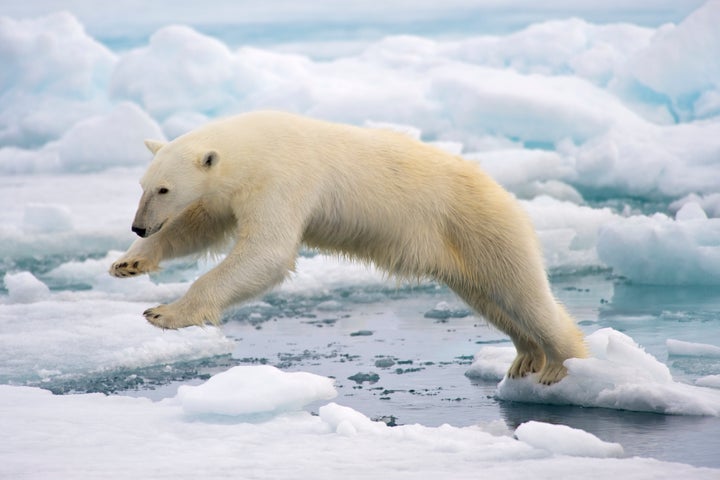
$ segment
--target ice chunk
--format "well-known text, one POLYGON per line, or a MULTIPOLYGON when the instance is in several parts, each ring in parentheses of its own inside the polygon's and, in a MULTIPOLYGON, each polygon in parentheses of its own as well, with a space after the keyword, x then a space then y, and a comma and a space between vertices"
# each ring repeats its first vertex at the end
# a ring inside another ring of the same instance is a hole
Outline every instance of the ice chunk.
POLYGON ((503 378, 498 387, 498 397, 505 400, 557 404, 564 404, 672 414, 720 416, 720 392, 673 381, 668 368, 642 349, 628 336, 609 328, 597 331, 586 338, 591 354, 589 359, 570 359, 565 362, 569 375, 559 383, 549 386, 538 385, 535 374, 522 379, 503 378))
POLYGON ((110 86, 113 97, 134 101, 141 105, 156 118, 164 119, 175 113, 191 111, 206 114, 237 110, 233 108, 249 89, 248 80, 252 83, 252 72, 244 72, 227 46, 216 39, 201 34, 186 26, 171 26, 160 29, 152 35, 148 46, 135 49, 122 56, 113 74, 110 86))
POLYGON ((381 432, 389 427, 381 422, 374 422, 359 412, 349 407, 342 406, 335 403, 330 403, 319 408, 319 415, 322 420, 329 425, 332 430, 339 434, 346 436, 353 436, 359 432, 381 432))
POLYGON ((636 196, 677 197, 691 193, 717 193, 717 176, 720 148, 713 139, 720 135, 720 123, 716 119, 705 122, 660 126, 648 123, 641 123, 634 125, 623 125, 617 118, 615 123, 606 131, 596 135, 575 149, 568 143, 562 144, 564 153, 573 157, 575 161, 575 177, 574 184, 604 191, 606 195, 620 194, 636 196))
POLYGON ((143 165, 149 162, 150 155, 142 141, 147 138, 164 139, 163 133, 153 119, 135 104, 129 103, 121 103, 107 114, 86 119, 75 125, 64 134, 57 144, 57 149, 63 170, 84 172, 101 170, 111 166, 124 166, 143 165))
POLYGON ((596 249, 599 233, 604 225, 621 218, 608 208, 597 209, 551 198, 546 196, 541 196, 529 201, 521 201, 522 205, 529 214, 532 220, 543 248, 544 256, 549 269, 556 271, 571 272, 591 268, 597 268, 605 265, 598 256, 596 249))
POLYGON ((624 453, 623 447, 617 443, 606 442, 587 432, 563 425, 557 425, 534 421, 530 421, 520 425, 515 431, 516 438, 535 447, 561 455, 603 458, 622 457, 624 453))
POLYGON ((666 343, 669 355, 674 356, 708 357, 713 358, 720 358, 720 346, 700 343, 688 342, 672 339, 668 339, 666 343))
POLYGON ((516 351, 514 347, 510 346, 485 346, 478 352, 474 356, 473 362, 469 369, 464 374, 470 378, 475 378, 485 380, 493 380, 498 381, 503 379, 516 355, 516 351))
POLYGON ((676 220, 679 221, 702 220, 707 220, 707 215, 703 209, 698 203, 694 202, 688 202, 681 207, 676 214, 676 220))
POLYGON ((45 17, 25 20, 17 20, 7 17, 0 17, 0 62, 3 66, 0 76, 0 145, 24 147, 37 146, 57 137, 71 125, 89 115, 95 114, 106 108, 105 89, 117 57, 105 47, 87 35, 79 21, 69 13, 57 13, 45 17))
POLYGON ((430 98, 443 105, 455 125, 473 125, 477 130, 499 133, 506 137, 522 139, 526 142, 554 143, 570 138, 581 143, 600 135, 616 124, 633 131, 642 126, 644 121, 620 102, 618 98, 578 77, 533 75, 522 75, 512 70, 487 68, 474 65, 461 64, 448 66, 431 72, 433 78, 430 98))
POLYGON ((202 385, 196 386, 183 385, 178 389, 177 399, 186 413, 192 415, 210 415, 247 416, 295 411, 314 401, 331 399, 337 395, 332 379, 304 372, 284 372, 272 366, 263 365, 259 366, 238 366, 214 376, 202 385))
POLYGON ((31 272, 20 272, 15 274, 7 273, 4 277, 4 281, 5 287, 8 291, 10 303, 32 303, 45 300, 51 295, 49 289, 45 284, 39 280, 31 272))
POLYGON ((720 193, 714 193, 702 196, 692 193, 670 204, 669 208, 671 212, 677 212, 685 205, 689 203, 696 203, 701 207, 708 217, 720 218, 720 193))
POLYGON ((709 88, 717 88, 720 84, 720 64, 717 60, 720 56, 720 29, 717 28, 720 23, 720 2, 714 0, 706 3, 695 11, 677 26, 670 24, 664 26, 657 31, 647 47, 636 53, 627 64, 637 79, 657 91, 668 95, 676 101, 681 101, 692 95, 697 95, 709 88))
POLYGON ((619 219, 603 226, 598 237, 597 250, 599 257, 617 273, 626 276, 636 283, 662 285, 720 285, 720 218, 705 219, 696 208, 693 213, 688 209, 680 217, 680 221, 675 221, 662 214, 656 214, 650 217, 640 216, 619 219))
POLYGON ((699 386, 720 389, 720 375, 709 375, 697 379, 695 384, 699 386))

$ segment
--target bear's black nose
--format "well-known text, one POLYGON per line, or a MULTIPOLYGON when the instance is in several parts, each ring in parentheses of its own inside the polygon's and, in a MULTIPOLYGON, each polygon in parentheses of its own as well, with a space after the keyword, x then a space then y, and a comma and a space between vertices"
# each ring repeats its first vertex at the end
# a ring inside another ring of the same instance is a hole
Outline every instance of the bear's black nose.
POLYGON ((147 229, 134 226, 132 226, 132 231, 142 238, 145 238, 146 236, 146 230, 147 229))

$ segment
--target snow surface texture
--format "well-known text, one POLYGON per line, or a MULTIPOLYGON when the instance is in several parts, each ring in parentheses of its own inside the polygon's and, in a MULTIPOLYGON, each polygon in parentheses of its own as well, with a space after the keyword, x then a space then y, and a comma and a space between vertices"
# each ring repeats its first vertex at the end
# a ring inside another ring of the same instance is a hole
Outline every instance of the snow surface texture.
MULTIPOLYGON (((484 347, 475 357, 473 364, 467 372, 468 376, 489 380, 495 374, 502 379, 498 387, 498 397, 505 400, 570 405, 577 405, 669 414, 700 415, 720 416, 720 391, 681 383, 674 381, 668 367, 647 353, 628 336, 615 330, 607 328, 598 330, 586 338, 591 354, 589 359, 571 359, 565 362, 570 374, 563 381, 548 387, 539 385, 533 375, 522 379, 502 378, 514 357, 515 349, 511 347, 484 347)), ((679 351, 700 356, 717 355, 716 347, 669 340, 668 345, 672 355, 679 351)))
POLYGON ((450 471, 454 479, 475 479, 480 471, 483 478, 512 478, 531 471, 535 478, 567 478, 582 472, 583 478, 609 478, 613 476, 644 479, 683 478, 703 479, 717 478, 717 470, 640 458, 623 458, 622 446, 602 441, 585 431, 532 421, 519 426, 514 433, 496 425, 458 428, 446 425, 434 429, 415 424, 395 427, 372 421, 356 410, 333 403, 321 406, 317 417, 297 408, 302 402, 326 400, 333 392, 331 380, 307 374, 301 379, 307 396, 297 397, 297 375, 270 371, 268 367, 247 367, 218 374, 203 385, 180 391, 176 397, 155 403, 149 400, 95 394, 56 396, 36 388, 0 386, 0 420, 4 435, 13 440, 0 446, 0 475, 4 478, 187 478, 196 474, 206 478, 235 478, 240 472, 243 478, 379 478, 416 478, 419 471, 426 478, 446 478, 450 471), (240 400, 236 389, 240 386, 247 388, 240 400), (275 407, 268 417, 267 403, 275 407))

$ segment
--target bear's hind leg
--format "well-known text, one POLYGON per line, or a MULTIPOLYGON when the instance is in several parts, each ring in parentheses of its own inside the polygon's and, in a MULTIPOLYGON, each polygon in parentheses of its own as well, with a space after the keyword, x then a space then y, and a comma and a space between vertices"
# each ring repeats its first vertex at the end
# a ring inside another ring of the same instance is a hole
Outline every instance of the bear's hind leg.
POLYGON ((459 288, 451 286, 454 291, 473 308, 480 313, 492 324, 511 337, 517 351, 517 355, 508 372, 510 378, 519 378, 534 373, 539 373, 539 382, 548 385, 559 381, 568 373, 562 362, 569 358, 583 358, 587 356, 587 351, 580 331, 561 305, 556 302, 548 288, 547 292, 535 296, 527 294, 533 289, 521 290, 526 293, 510 299, 505 299, 504 303, 513 307, 502 307, 499 302, 492 301, 484 294, 474 288, 459 288))
POLYGON ((544 349, 548 360, 544 367, 540 372, 539 382, 543 384, 548 385, 558 382, 567 375, 567 369, 564 365, 564 361, 570 358, 585 358, 589 355, 584 341, 583 334, 561 304, 554 302, 555 308, 555 328, 557 329, 550 333, 544 345, 544 349))
POLYGON ((545 355, 538 345, 530 342, 513 340, 517 353, 515 358, 508 371, 509 378, 521 378, 531 374, 540 372, 544 368, 546 361, 545 355))
POLYGON ((452 288, 458 295, 476 311, 482 315, 494 326, 510 336, 517 351, 517 355, 510 367, 508 373, 509 378, 521 378, 533 373, 540 372, 544 367, 546 362, 545 353, 539 344, 518 328, 515 321, 502 309, 496 304, 488 299, 482 294, 473 289, 469 290, 458 288, 452 288))

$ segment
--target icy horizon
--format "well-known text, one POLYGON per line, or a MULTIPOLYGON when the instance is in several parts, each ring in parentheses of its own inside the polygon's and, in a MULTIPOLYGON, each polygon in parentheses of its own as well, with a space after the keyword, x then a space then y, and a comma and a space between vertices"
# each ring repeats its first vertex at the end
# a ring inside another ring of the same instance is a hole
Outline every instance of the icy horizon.
POLYGON ((421 473, 432 478, 508 478, 529 470, 540 476, 607 478, 716 478, 720 405, 720 296, 720 1, 512 1, 386 2, 380 11, 366 2, 218 1, 200 6, 194 1, 118 2, 99 7, 96 1, 40 1, 0 5, 0 252, 0 427, 10 440, 0 446, 0 478, 109 478, 172 476, 179 478, 414 478, 421 473), (145 308, 177 298, 218 259, 190 259, 167 263, 161 273, 130 280, 112 279, 106 269, 134 239, 129 227, 141 192, 137 182, 150 158, 143 139, 172 139, 214 118, 260 109, 278 109, 361 126, 396 129, 476 162, 517 197, 535 224, 555 292, 586 333, 593 357, 568 362, 570 377, 551 388, 503 378, 515 349, 440 284, 398 282, 371 267, 305 250, 291 279, 268 295, 226 313, 221 326, 162 332, 147 324, 140 314, 145 308))
MULTIPOLYGON (((667 23, 656 29, 622 23, 594 24, 580 19, 552 20, 503 35, 471 35, 451 40, 402 35, 370 41, 358 52, 320 61, 303 54, 256 47, 233 47, 187 26, 159 27, 142 46, 114 52, 88 34, 77 18, 67 12, 23 20, 3 17, 0 32, 4 45, 3 62, 11 67, 0 85, 0 174, 11 175, 85 174, 145 165, 149 156, 142 143, 143 138, 173 138, 213 118, 256 109, 282 109, 335 121, 403 129, 477 162, 525 202, 541 234, 550 269, 562 272, 608 267, 637 283, 720 285, 720 200, 717 173, 720 163, 720 148, 715 140, 720 132, 720 52, 715 20, 720 19, 720 2, 708 2, 675 25, 667 23), (626 262, 617 243, 639 243, 649 256, 626 262), (667 259, 662 272, 650 263, 659 256, 667 259), (674 219, 685 203, 695 214, 674 219), (651 241, 653 230, 666 231, 660 244, 651 241), (115 125, 126 125, 117 135, 115 125)), ((13 242, 17 220, 5 222, 0 237, 13 242)))

